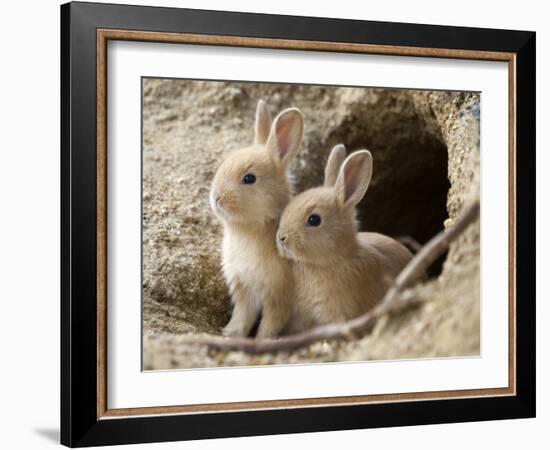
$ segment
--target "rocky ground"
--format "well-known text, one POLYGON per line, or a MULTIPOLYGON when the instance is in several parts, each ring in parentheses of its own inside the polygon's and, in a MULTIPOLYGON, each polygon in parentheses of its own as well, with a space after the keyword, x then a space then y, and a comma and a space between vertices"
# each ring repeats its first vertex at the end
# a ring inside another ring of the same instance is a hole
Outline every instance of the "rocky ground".
POLYGON ((146 370, 227 365, 248 365, 307 362, 479 355, 479 223, 474 224, 452 247, 442 267, 430 280, 414 289, 414 294, 428 299, 425 306, 381 319, 370 335, 356 341, 315 344, 298 352, 256 356, 230 351, 219 351, 181 344, 182 337, 190 333, 218 333, 231 315, 229 301, 221 274, 219 247, 222 230, 208 207, 208 190, 217 166, 225 153, 252 140, 254 112, 257 100, 263 97, 269 104, 273 114, 289 106, 299 107, 305 115, 305 136, 293 168, 298 192, 319 183, 328 152, 335 143, 343 142, 351 150, 368 147, 374 158, 374 176, 364 201, 358 206, 362 229, 382 232, 392 236, 409 235, 422 243, 454 221, 464 206, 479 195, 479 95, 474 93, 437 92, 266 84, 143 79, 143 362, 146 370))

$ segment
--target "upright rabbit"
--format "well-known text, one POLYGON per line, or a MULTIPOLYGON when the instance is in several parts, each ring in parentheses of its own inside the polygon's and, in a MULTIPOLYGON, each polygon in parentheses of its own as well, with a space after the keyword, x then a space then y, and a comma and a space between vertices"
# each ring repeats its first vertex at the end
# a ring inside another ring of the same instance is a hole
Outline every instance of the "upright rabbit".
POLYGON ((267 104, 260 99, 256 111, 254 144, 231 152, 220 166, 214 178, 210 194, 210 201, 213 212, 221 219, 224 227, 223 248, 223 271, 234 305, 232 317, 222 332, 228 336, 248 336, 261 311, 262 316, 257 335, 262 338, 274 337, 280 332, 290 317, 293 294, 293 276, 290 262, 278 254, 275 239, 278 221, 291 196, 291 187, 288 175, 289 164, 299 148, 303 132, 303 116, 297 108, 288 109, 280 113, 272 123, 267 104))
POLYGON ((324 186, 311 189, 300 194, 291 201, 282 215, 277 235, 277 244, 281 254, 292 261, 295 278, 296 299, 293 316, 285 332, 296 332, 318 325, 346 321, 367 312, 381 300, 392 280, 413 256, 403 245, 388 237, 377 233, 357 232, 357 223, 355 219, 355 208, 366 192, 372 176, 372 155, 366 150, 356 151, 341 163, 345 156, 345 147, 340 145, 333 148, 326 167, 324 186))

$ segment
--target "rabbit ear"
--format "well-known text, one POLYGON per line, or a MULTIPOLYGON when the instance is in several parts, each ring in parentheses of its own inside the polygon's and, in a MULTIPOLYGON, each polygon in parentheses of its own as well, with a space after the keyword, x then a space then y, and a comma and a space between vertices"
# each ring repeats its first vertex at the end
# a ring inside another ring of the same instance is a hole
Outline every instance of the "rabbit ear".
POLYGON ((254 140, 255 144, 265 144, 268 138, 271 126, 271 115, 267 104, 264 100, 260 99, 257 105, 255 121, 255 133, 254 140))
POLYGON ((299 147, 302 137, 304 124, 302 113, 296 108, 291 108, 282 112, 275 118, 268 138, 266 144, 267 149, 272 159, 279 168, 286 169, 289 163, 296 153, 299 147))
POLYGON ((343 144, 339 144, 334 146, 329 155, 325 169, 324 186, 330 187, 334 185, 336 181, 340 167, 345 159, 346 155, 346 149, 343 144))
POLYGON ((353 153, 344 161, 335 184, 337 199, 341 207, 355 207, 363 197, 369 185, 372 174, 372 156, 370 152, 366 150, 361 150, 353 153))

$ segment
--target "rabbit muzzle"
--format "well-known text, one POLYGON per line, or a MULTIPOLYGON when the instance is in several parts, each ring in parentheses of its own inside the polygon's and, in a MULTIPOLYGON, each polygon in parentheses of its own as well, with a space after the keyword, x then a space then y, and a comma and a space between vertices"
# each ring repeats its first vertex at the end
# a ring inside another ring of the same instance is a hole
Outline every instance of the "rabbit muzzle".
POLYGON ((279 229, 276 234, 276 244, 280 255, 287 258, 292 259, 292 253, 289 247, 289 235, 281 230, 279 229))
POLYGON ((228 218, 228 211, 224 206, 224 202, 225 194, 222 193, 220 194, 212 192, 210 196, 210 205, 213 211, 218 215, 225 219, 228 218))

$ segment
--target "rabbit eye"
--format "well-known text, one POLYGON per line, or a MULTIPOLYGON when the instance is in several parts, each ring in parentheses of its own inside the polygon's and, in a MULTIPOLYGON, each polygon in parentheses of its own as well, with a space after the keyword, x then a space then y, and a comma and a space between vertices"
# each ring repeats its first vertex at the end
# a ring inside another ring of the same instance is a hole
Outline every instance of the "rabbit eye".
POLYGON ((309 216, 307 222, 309 226, 313 226, 316 227, 320 225, 321 223, 321 218, 320 216, 316 214, 313 214, 309 216))
POLYGON ((246 174, 243 178, 243 183, 246 184, 254 184, 256 181, 256 176, 253 174, 246 174))

